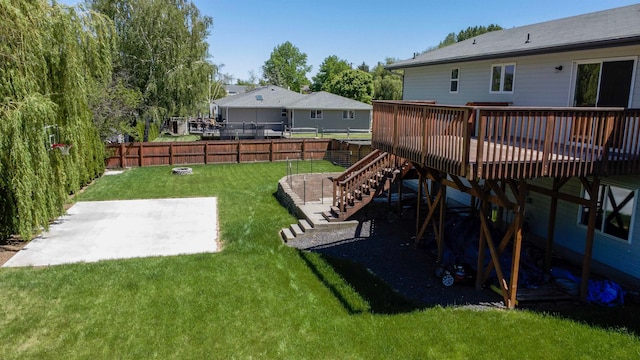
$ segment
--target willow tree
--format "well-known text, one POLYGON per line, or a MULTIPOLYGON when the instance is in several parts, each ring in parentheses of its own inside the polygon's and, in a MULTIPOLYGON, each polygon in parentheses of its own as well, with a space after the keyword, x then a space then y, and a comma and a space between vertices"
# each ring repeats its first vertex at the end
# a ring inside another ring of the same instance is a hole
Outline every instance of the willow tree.
POLYGON ((29 239, 40 228, 47 228, 50 220, 61 214, 68 194, 76 191, 104 170, 104 148, 93 125, 87 102, 87 90, 92 83, 109 80, 111 74, 111 63, 113 26, 109 20, 92 12, 60 5, 43 0, 0 0, 0 107, 0 242, 13 233, 29 239), (73 144, 69 156, 64 156, 57 150, 51 149, 48 135, 54 135, 54 142, 73 144))
POLYGON ((209 82, 215 71, 215 67, 208 60, 208 44, 206 40, 213 22, 210 17, 202 15, 193 2, 185 0, 85 0, 88 6, 113 20, 117 34, 117 51, 114 60, 114 74, 120 77, 127 87, 139 90, 142 95, 143 107, 139 116, 148 120, 159 120, 166 116, 177 116, 196 115, 198 110, 207 100, 209 82))

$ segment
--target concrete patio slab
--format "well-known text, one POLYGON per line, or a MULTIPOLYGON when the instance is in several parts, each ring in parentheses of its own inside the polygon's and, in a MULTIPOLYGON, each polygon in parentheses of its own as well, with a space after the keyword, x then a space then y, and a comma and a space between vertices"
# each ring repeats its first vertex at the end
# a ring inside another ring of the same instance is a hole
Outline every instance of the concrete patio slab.
POLYGON ((2 266, 4 267, 43 266, 82 262, 95 262, 101 260, 214 252, 218 250, 217 242, 218 238, 217 198, 199 198, 108 201, 78 202, 69 209, 66 215, 59 218, 50 226, 49 231, 34 239, 2 266))

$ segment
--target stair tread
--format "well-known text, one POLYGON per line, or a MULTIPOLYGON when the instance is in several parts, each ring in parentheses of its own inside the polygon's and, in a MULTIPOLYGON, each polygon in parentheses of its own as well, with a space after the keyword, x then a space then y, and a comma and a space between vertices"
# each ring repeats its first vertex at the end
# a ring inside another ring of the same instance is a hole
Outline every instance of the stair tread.
POLYGON ((284 241, 287 242, 294 239, 296 238, 289 228, 283 228, 281 231, 281 235, 284 241))
POLYGON ((304 234, 304 233, 303 229, 298 225, 300 224, 291 224, 290 227, 291 232, 296 236, 296 237, 304 234))
POLYGON ((306 232, 313 230, 313 226, 305 219, 300 219, 298 224, 302 229, 305 233, 306 232))

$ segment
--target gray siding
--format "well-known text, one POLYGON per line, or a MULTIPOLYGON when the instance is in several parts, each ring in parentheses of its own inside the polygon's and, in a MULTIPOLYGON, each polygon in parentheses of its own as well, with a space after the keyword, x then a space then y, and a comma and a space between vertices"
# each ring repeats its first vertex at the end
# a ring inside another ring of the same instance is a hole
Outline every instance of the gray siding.
MULTIPOLYGON (((496 102, 510 102, 516 106, 572 106, 570 99, 574 65, 574 61, 606 59, 634 56, 640 56, 640 46, 615 48, 554 54, 492 60, 411 68, 405 69, 404 100, 434 100, 442 104, 461 105, 471 101, 496 102), (491 65, 500 63, 516 63, 514 90, 513 94, 495 94, 489 92, 491 65), (449 93, 450 73, 453 68, 460 68, 459 93, 449 93), (563 66, 562 71, 555 71, 556 66, 563 66)), ((640 77, 636 59, 635 79, 632 91, 632 107, 640 108, 640 77)))
MULTIPOLYGON (((640 279, 640 232, 640 209, 638 209, 639 202, 636 198, 632 228, 629 242, 623 241, 596 231, 594 242, 593 259, 636 278, 640 279)), ((559 201, 557 210, 556 229, 554 236, 556 244, 580 254, 584 254, 586 234, 586 227, 578 224, 579 206, 565 201, 559 201)), ((530 225, 531 232, 546 239, 548 224, 548 217, 550 206, 550 197, 532 192, 528 195, 530 203, 527 204, 526 218, 530 225)), ((636 177, 610 177, 602 180, 603 183, 637 190, 640 186, 636 177)), ((563 187, 562 191, 573 195, 580 196, 582 191, 581 182, 575 177, 563 187)), ((551 188, 551 179, 536 179, 537 184, 547 188, 551 188)))
POLYGON ((222 119, 231 124, 252 123, 280 123, 283 121, 287 124, 287 118, 281 116, 281 109, 267 108, 229 108, 221 107, 220 110, 222 115, 222 119))
POLYGON ((294 118, 292 126, 300 128, 305 127, 311 127, 321 129, 342 129, 346 130, 347 128, 354 129, 370 129, 371 110, 355 110, 355 119, 342 119, 342 110, 323 110, 322 113, 323 119, 311 119, 310 114, 310 110, 293 110, 294 118))

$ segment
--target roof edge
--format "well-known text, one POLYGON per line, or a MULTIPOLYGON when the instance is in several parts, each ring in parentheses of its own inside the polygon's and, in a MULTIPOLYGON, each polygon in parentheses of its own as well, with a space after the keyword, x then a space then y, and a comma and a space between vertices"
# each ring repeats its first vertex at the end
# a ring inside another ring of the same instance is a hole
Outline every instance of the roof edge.
POLYGON ((391 64, 383 68, 390 70, 412 68, 417 67, 474 61, 495 59, 512 56, 527 56, 549 54, 569 51, 588 50, 630 45, 640 45, 640 35, 633 36, 621 38, 600 40, 596 41, 567 44, 556 46, 532 49, 528 50, 522 50, 463 57, 451 58, 432 61, 419 62, 402 65, 403 64, 391 64))

